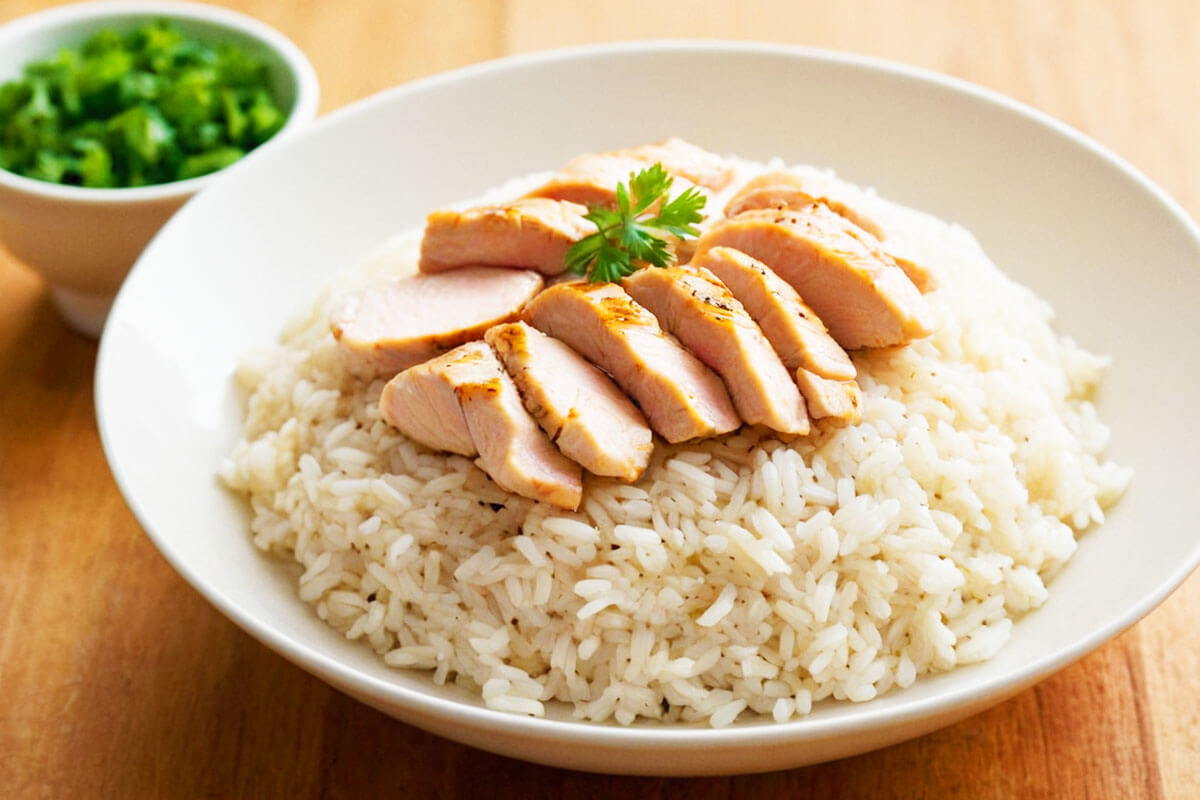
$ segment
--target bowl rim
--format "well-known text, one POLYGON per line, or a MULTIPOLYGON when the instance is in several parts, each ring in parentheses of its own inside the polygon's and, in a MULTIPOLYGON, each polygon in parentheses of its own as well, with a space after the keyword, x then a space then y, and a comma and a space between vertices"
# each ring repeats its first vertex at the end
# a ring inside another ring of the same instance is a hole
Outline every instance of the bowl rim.
MULTIPOLYGON (((22 16, 0 26, 0 45, 76 22, 98 20, 108 17, 161 17, 209 23, 244 34, 259 41, 277 54, 296 83, 296 97, 283 127, 260 147, 271 143, 315 118, 319 101, 319 83, 314 67, 301 49, 280 31, 251 16, 221 7, 171 0, 103 0, 56 7, 22 16)), ((238 161, 215 172, 194 178, 138 187, 86 187, 58 184, 26 177, 0 168, 0 187, 50 200, 84 203, 135 203, 190 196, 203 188, 221 173, 245 160, 244 156, 238 161)))
MULTIPOLYGON (((435 717, 444 723, 461 724, 478 731, 499 732, 535 739, 605 747, 651 746, 668 750, 804 743, 939 717, 948 723, 998 702, 1068 666, 1131 627, 1165 599, 1200 565, 1200 538, 1192 550, 1154 590, 1094 633, 1068 640, 1039 659, 1008 673, 925 698, 905 699, 902 694, 890 705, 873 711, 870 717, 797 718, 780 723, 767 718, 717 729, 691 724, 668 725, 638 724, 631 726, 519 715, 443 697, 368 675, 244 612, 235 600, 210 585, 148 523, 148 515, 115 462, 115 444, 105 411, 106 369, 113 338, 110 325, 102 336, 97 362, 94 394, 100 438, 116 482, 135 517, 167 561, 214 606, 239 627, 293 663, 361 701, 370 703, 380 698, 411 713, 435 717), (972 711, 953 716, 954 711, 971 707, 972 711)), ((969 101, 1002 108, 1091 153, 1144 191, 1182 228, 1200 253, 1200 228, 1180 205, 1129 162, 1085 134, 1046 113, 992 89, 925 68, 856 53, 760 41, 705 39, 649 39, 566 47, 487 60, 392 87, 338 109, 307 128, 299 136, 307 137, 404 96, 510 69, 548 66, 567 60, 662 52, 731 55, 769 55, 881 72, 909 82, 935 85, 969 101)), ((163 228, 134 265, 131 275, 153 256, 162 235, 180 222, 177 214, 163 228)), ((115 301, 111 318, 119 318, 129 284, 127 280, 115 301)))

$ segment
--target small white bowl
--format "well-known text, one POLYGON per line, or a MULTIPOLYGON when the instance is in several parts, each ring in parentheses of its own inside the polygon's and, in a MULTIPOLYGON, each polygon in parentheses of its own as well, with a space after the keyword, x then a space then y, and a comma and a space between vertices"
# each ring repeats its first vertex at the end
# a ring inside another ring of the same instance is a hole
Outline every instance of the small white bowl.
MULTIPOLYGON (((180 206, 225 170, 188 180, 134 188, 87 188, 54 184, 0 170, 0 241, 11 253, 47 278, 54 301, 67 323, 84 335, 98 337, 120 283, 149 240, 180 206)), ((0 82, 18 77, 27 63, 53 55, 59 48, 80 44, 91 34, 103 28, 128 29, 148 20, 169 19, 190 36, 209 42, 230 41, 266 59, 271 69, 272 95, 288 112, 287 122, 272 142, 315 118, 320 92, 315 71, 301 50, 279 32, 250 17, 223 9, 196 4, 160 2, 118 2, 74 4, 23 17, 0 28, 0 82)))

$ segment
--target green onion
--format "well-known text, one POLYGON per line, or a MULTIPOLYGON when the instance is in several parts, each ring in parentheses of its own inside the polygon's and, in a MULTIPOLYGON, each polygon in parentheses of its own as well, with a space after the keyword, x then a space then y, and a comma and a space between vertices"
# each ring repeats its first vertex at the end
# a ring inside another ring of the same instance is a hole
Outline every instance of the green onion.
POLYGON ((188 38, 175 24, 157 20, 126 32, 105 29, 95 33, 78 47, 64 49, 50 57, 26 66, 21 78, 0 84, 0 168, 39 180, 88 187, 125 187, 163 183, 200 176, 226 167, 278 133, 287 118, 269 93, 270 73, 266 60, 230 44, 210 45, 188 38))

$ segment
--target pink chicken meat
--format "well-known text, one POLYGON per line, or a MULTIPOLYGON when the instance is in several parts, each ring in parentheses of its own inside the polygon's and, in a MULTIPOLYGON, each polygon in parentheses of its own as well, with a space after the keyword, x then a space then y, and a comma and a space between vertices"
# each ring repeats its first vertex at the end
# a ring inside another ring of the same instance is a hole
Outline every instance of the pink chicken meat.
POLYGON ((806 305, 794 288, 763 263, 737 250, 726 247, 714 247, 697 255, 690 264, 711 271, 725 284, 759 326, 787 368, 793 370, 803 367, 827 378, 850 380, 856 376, 856 368, 847 353, 832 338, 816 313, 806 305))
POLYGON ((823 377, 801 367, 795 371, 796 381, 808 404, 808 412, 813 419, 833 419, 843 423, 856 424, 861 420, 861 410, 862 398, 860 389, 855 380, 837 380, 823 377))
POLYGON ((470 265, 482 265, 531 269, 546 275, 557 275, 565 270, 565 255, 570 246, 595 230, 595 226, 584 218, 587 209, 579 204, 538 197, 528 197, 497 205, 479 206, 462 211, 442 210, 429 214, 421 245, 419 268, 424 273, 442 272, 470 265))
POLYGON ((582 492, 581 468, 559 452, 523 406, 517 389, 486 342, 469 342, 436 359, 401 372, 386 385, 379 404, 383 418, 411 438, 433 448, 455 452, 465 456, 478 455, 476 463, 499 487, 516 494, 570 510, 578 507, 582 492))
POLYGON ((655 432, 673 443, 728 433, 742 424, 719 377, 663 331, 652 314, 629 297, 619 286, 610 283, 588 284, 576 282, 556 285, 542 292, 526 307, 526 317, 534 327, 560 340, 612 376, 618 385, 636 401, 655 432))
POLYGON ((466 267, 451 273, 412 276, 347 296, 331 317, 332 332, 351 371, 364 377, 391 376, 402 370, 435 357, 465 342, 480 338, 489 327, 516 318, 522 308, 544 285, 541 276, 531 271, 489 267, 466 267))
POLYGON ((698 240, 696 254, 717 246, 730 246, 764 263, 790 284, 819 316, 835 340, 845 349, 904 345, 931 332, 930 312, 923 296, 890 256, 865 242, 851 223, 819 203, 796 209, 765 209, 748 211, 718 223, 698 240))
POLYGON ((653 435, 641 413, 607 376, 562 342, 546 335, 522 322, 497 325, 487 332, 487 339, 519 390, 526 408, 563 453, 592 473, 631 482, 637 479, 647 467, 653 448, 653 435))
POLYGON ((724 247, 714 247, 701 254, 692 264, 708 268, 722 280, 759 325, 784 364, 793 373, 797 385, 806 402, 808 415, 813 419, 831 418, 853 425, 861 419, 861 393, 855 380, 856 370, 848 355, 829 335, 821 321, 793 289, 768 267, 739 251, 724 247))
POLYGON ((671 193, 676 194, 694 186, 706 192, 719 190, 728 184, 734 174, 731 166, 719 156, 679 138, 669 138, 661 142, 614 151, 584 154, 571 160, 545 184, 530 192, 530 196, 569 201, 585 205, 616 206, 616 184, 629 181, 631 175, 655 163, 662 163, 663 167, 675 179, 671 193))
POLYGON ((832 184, 826 185, 793 172, 780 170, 763 174, 751 180, 734 195, 726 206, 725 215, 731 218, 748 210, 803 207, 815 202, 823 204, 875 238, 882 249, 891 256, 919 290, 925 292, 935 287, 932 272, 901 228, 869 210, 837 190, 832 184))
POLYGON ((760 424, 785 434, 807 434, 810 428, 804 401, 787 370, 761 330, 742 305, 716 276, 702 268, 668 267, 643 269, 623 281, 623 286, 633 299, 653 313, 661 325, 723 379, 739 415, 748 424, 760 424))

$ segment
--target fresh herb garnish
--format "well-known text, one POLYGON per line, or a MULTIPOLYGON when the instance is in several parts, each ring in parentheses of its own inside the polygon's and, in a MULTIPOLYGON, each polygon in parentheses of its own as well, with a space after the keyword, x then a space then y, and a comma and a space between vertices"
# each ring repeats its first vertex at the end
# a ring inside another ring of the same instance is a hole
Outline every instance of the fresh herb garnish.
POLYGON ((162 183, 199 176, 225 167, 281 130, 287 117, 269 93, 270 71, 267 61, 231 43, 209 44, 190 38, 172 22, 153 21, 123 32, 112 29, 98 30, 79 46, 62 49, 52 57, 26 65, 22 77, 0 85, 0 168, 44 181, 89 187, 125 187, 162 183))
POLYGON ((617 207, 590 206, 586 218, 597 226, 598 231, 576 242, 566 253, 567 268, 571 273, 588 277, 591 282, 616 282, 646 265, 666 267, 673 256, 668 237, 684 238, 697 236, 699 232, 694 225, 702 220, 706 198, 697 187, 691 187, 672 199, 667 199, 673 181, 660 162, 655 164, 630 176, 628 189, 624 183, 618 183, 616 191, 617 207), (657 212, 650 209, 661 200, 657 212))

